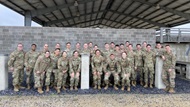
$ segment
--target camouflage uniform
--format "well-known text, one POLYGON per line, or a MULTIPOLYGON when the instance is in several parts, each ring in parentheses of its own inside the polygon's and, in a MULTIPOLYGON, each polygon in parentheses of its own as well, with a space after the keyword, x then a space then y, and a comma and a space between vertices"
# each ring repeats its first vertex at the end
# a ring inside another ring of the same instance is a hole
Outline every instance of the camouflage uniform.
POLYGON ((128 85, 126 86, 130 87, 130 79, 131 73, 134 67, 134 66, 131 62, 130 64, 131 61, 130 60, 132 59, 128 58, 124 58, 126 59, 121 58, 120 62, 121 70, 122 84, 122 86, 128 85))
POLYGON ((53 77, 53 86, 57 86, 58 74, 59 71, 57 65, 58 59, 60 58, 60 54, 59 56, 54 55, 56 54, 51 54, 50 59, 51 57, 51 64, 46 73, 46 78, 45 85, 48 86, 50 85, 50 80, 51 82, 50 78, 51 80, 51 75, 54 74, 53 77))
POLYGON ((155 57, 155 53, 153 51, 147 52, 149 51, 145 51, 143 54, 144 64, 144 77, 145 87, 147 87, 148 83, 148 78, 151 78, 150 79, 150 86, 152 86, 154 81, 154 67, 155 57), (147 76, 149 75, 149 77, 147 76))
POLYGON ((95 75, 93 74, 93 80, 94 85, 96 85, 100 86, 101 84, 101 77, 103 69, 103 66, 104 60, 102 56, 96 56, 96 55, 92 57, 91 63, 92 69, 92 73, 93 73, 95 72, 96 74, 99 73, 99 75, 95 75))
POLYGON ((25 56, 25 61, 26 73, 27 77, 26 82, 29 87, 27 88, 31 87, 28 85, 30 85, 31 81, 31 75, 35 72, 33 72, 36 61, 39 55, 39 53, 35 51, 31 50, 32 51, 27 52, 25 56))
POLYGON ((116 59, 119 60, 121 57, 121 51, 116 51, 116 50, 113 52, 111 53, 114 53, 116 59))
POLYGON ((15 50, 15 51, 10 54, 10 57, 8 62, 8 66, 14 68, 14 70, 12 74, 13 82, 12 82, 14 87, 20 88, 19 87, 23 81, 24 75, 24 59, 25 53, 22 51, 15 50))
POLYGON ((73 54, 73 51, 71 49, 67 49, 65 50, 67 53, 68 58, 71 58, 73 54))
POLYGON ((162 78, 162 79, 164 83, 167 87, 174 88, 175 86, 175 79, 176 75, 175 70, 176 56, 173 56, 175 55, 171 52, 172 53, 168 53, 165 51, 164 53, 163 51, 163 56, 165 56, 165 60, 163 62, 162 78), (168 70, 171 69, 173 70, 169 72, 168 70))
POLYGON ((70 80, 70 86, 73 87, 73 86, 77 87, 79 83, 79 75, 77 78, 76 73, 79 73, 80 75, 81 69, 81 60, 79 56, 78 58, 72 57, 69 61, 69 70, 70 68, 69 74, 72 75, 70 74, 74 73, 74 77, 71 77, 70 80))
POLYGON ((109 78, 111 74, 114 76, 114 84, 115 86, 118 85, 119 79, 119 73, 121 72, 120 65, 118 61, 119 60, 113 59, 113 60, 109 58, 107 61, 107 62, 104 67, 106 67, 103 69, 105 69, 104 73, 105 71, 105 75, 104 80, 106 85, 110 84, 109 83, 109 78))
POLYGON ((104 67, 105 68, 107 67, 105 67, 107 62, 106 62, 108 58, 109 60, 109 57, 111 53, 111 51, 109 50, 103 50, 102 53, 102 55, 104 59, 104 63, 103 67, 104 65, 103 70, 105 71, 104 67))
POLYGON ((67 78, 68 77, 69 63, 69 59, 68 58, 64 58, 62 57, 58 59, 58 70, 59 68, 58 77, 57 88, 59 88, 59 90, 62 86, 65 87, 67 78), (64 74, 63 71, 66 71, 64 74))
MULTIPOLYGON (((130 63, 129 61, 130 65, 133 65, 134 67, 135 63, 135 52, 128 50, 127 56, 130 60, 129 59, 130 63)), ((136 85, 136 75, 137 75, 134 69, 134 68, 135 67, 131 68, 131 74, 132 86, 133 84, 136 85)))
MULTIPOLYGON (((143 85, 143 51, 141 50, 136 50, 135 53, 135 62, 136 72, 139 72, 140 76, 140 84, 143 85)), ((136 78, 136 77, 135 76, 135 78, 136 78)))
POLYGON ((35 81, 35 86, 36 88, 40 88, 43 87, 44 79, 44 77, 45 73, 50 66, 51 62, 51 59, 48 57, 47 59, 44 55, 43 57, 38 57, 37 61, 36 61, 34 69, 35 81), (37 73, 38 70, 40 73, 37 73))

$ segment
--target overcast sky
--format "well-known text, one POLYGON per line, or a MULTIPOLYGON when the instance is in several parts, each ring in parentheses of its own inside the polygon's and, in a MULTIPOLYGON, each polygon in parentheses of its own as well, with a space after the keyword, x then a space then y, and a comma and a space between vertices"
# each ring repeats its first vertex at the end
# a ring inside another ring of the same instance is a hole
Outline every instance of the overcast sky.
MULTIPOLYGON (((21 15, 6 7, 0 4, 0 26, 24 26, 24 17, 21 15)), ((185 24, 180 26, 176 26, 175 28, 190 28, 190 22, 189 24, 185 24)), ((39 26, 37 27, 42 26, 32 21, 32 26, 39 26)))

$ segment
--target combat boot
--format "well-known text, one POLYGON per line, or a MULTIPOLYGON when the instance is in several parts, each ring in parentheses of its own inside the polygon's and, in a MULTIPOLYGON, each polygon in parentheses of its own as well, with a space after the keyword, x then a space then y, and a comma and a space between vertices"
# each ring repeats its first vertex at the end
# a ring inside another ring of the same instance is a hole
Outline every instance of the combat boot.
POLYGON ((77 86, 75 86, 75 90, 78 90, 77 86))
POLYGON ((60 91, 60 88, 57 88, 57 92, 59 95, 60 91))
POLYGON ((140 81, 140 85, 143 86, 143 81, 140 81))
POLYGON ((101 86, 99 84, 98 86, 98 90, 101 90, 101 86))
POLYGON ((63 87, 62 85, 62 90, 67 90, 64 85, 63 87))
POLYGON ((150 88, 153 88, 152 84, 150 84, 150 88))
POLYGON ((144 88, 147 88, 148 87, 148 83, 145 83, 144 88))
POLYGON ((163 90, 167 92, 168 90, 169 92, 170 87, 169 86, 165 86, 167 87, 163 90))
POLYGON ((14 87, 14 91, 17 92, 19 91, 18 85, 15 85, 14 87))
POLYGON ((29 83, 28 85, 27 83, 27 89, 29 90, 31 88, 29 83))
POLYGON ((118 88, 115 84, 114 86, 114 89, 117 90, 118 90, 118 88))
POLYGON ((131 85, 135 87, 134 80, 133 82, 132 80, 131 85))
POLYGON ((46 92, 49 92, 49 86, 46 86, 46 92))
POLYGON ((104 89, 107 90, 108 88, 108 86, 107 83, 104 89))
POLYGON ((122 86, 121 90, 123 91, 124 90, 124 86, 122 86))
POLYGON ((73 86, 70 86, 70 90, 73 90, 73 86))
POLYGON ((173 89, 171 86, 168 92, 171 93, 175 93, 174 87, 173 89))
POLYGON ((38 93, 41 94, 43 93, 42 88, 43 87, 38 87, 38 93))
POLYGON ((95 86, 92 88, 97 89, 97 85, 93 85, 95 86))
POLYGON ((135 88, 136 86, 136 81, 132 81, 135 83, 133 83, 135 88))
POLYGON ((127 89, 128 92, 130 92, 130 86, 128 86, 127 89))

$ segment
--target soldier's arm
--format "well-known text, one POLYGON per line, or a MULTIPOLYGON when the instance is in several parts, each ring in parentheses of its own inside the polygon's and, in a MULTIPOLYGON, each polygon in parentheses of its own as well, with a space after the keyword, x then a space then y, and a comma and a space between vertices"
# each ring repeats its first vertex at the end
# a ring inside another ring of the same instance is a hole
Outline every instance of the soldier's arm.
POLYGON ((174 69, 175 69, 176 61, 176 56, 172 54, 172 64, 171 68, 174 69))
POLYGON ((59 63, 57 65, 59 70, 62 71, 61 58, 59 58, 57 63, 59 63))
POLYGON ((34 68, 36 73, 36 71, 39 71, 40 63, 40 62, 42 58, 40 57, 39 56, 36 62, 34 68))
POLYGON ((25 64, 24 64, 27 69, 28 66, 29 54, 29 53, 28 51, 25 55, 25 64))
POLYGON ((93 70, 94 68, 94 57, 91 58, 91 64, 93 70))
POLYGON ((117 61, 116 65, 117 63, 117 73, 119 74, 121 71, 121 66, 120 61, 117 61))
POLYGON ((74 72, 73 70, 72 63, 72 57, 69 61, 69 70, 70 68, 69 72, 70 74, 74 72))
POLYGON ((15 58, 16 60, 14 53, 15 55, 14 51, 13 53, 11 53, 9 58, 8 65, 10 67, 14 67, 13 62, 14 64, 15 58))
POLYGON ((81 59, 79 58, 80 61, 79 66, 77 71, 80 72, 81 72, 81 59))

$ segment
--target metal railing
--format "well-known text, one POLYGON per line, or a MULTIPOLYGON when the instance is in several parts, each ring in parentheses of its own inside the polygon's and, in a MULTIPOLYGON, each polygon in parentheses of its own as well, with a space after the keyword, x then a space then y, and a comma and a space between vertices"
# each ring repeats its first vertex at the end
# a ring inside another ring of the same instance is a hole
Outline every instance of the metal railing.
POLYGON ((157 42, 163 43, 164 42, 178 42, 178 43, 182 42, 190 42, 189 40, 190 40, 190 32, 190 28, 160 28, 160 30, 156 31, 156 34, 157 42), (188 39, 187 41, 186 37, 187 39, 188 37, 188 39))

